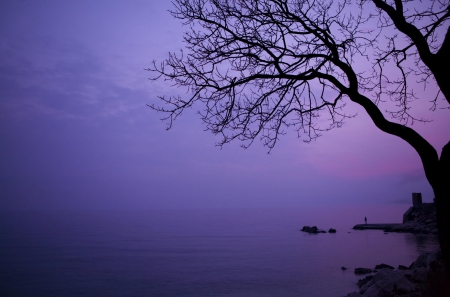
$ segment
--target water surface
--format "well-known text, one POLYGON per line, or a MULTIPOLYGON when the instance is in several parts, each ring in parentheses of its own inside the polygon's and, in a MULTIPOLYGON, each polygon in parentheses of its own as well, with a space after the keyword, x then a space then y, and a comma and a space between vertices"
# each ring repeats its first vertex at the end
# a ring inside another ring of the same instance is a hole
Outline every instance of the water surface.
POLYGON ((2 214, 0 220, 0 296, 182 296, 186 297, 213 296, 342 296, 357 289, 355 283, 359 278, 352 273, 355 267, 373 267, 379 263, 410 265, 420 252, 434 249, 437 243, 435 237, 406 234, 385 234, 381 231, 355 231, 349 228, 362 221, 367 215, 369 223, 397 223, 408 206, 396 205, 372 207, 343 207, 288 209, 162 210, 72 211, 13 211, 2 214), (313 235, 298 231, 304 225, 316 225, 322 229, 336 228, 338 233, 313 235), (342 266, 348 267, 346 271, 340 270, 342 266))

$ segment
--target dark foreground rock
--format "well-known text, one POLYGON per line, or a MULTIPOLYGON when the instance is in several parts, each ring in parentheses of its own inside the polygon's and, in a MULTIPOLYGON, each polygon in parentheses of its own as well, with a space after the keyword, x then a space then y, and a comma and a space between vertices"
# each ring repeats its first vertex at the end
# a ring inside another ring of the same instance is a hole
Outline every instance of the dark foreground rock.
POLYGON ((411 264, 409 268, 403 266, 401 270, 392 269, 388 267, 380 269, 376 274, 368 276, 358 281, 359 291, 348 294, 349 297, 377 297, 381 296, 392 297, 441 297, 450 296, 450 286, 449 275, 444 272, 444 268, 440 252, 438 251, 433 253, 426 253, 419 256, 416 261, 411 264))
POLYGON ((371 279, 372 281, 373 275, 369 275, 369 276, 364 277, 366 278, 360 279, 357 283, 358 287, 360 288, 367 284, 371 279))

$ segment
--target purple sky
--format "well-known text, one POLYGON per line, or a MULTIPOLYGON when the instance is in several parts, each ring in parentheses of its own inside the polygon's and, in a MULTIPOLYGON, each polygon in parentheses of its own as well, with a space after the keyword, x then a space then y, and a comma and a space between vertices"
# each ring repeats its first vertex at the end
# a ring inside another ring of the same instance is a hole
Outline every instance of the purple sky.
MULTIPOLYGON (((425 201, 431 201, 433 195, 424 175, 418 155, 404 141, 378 131, 361 109, 349 103, 348 111, 358 111, 358 117, 347 121, 345 125, 308 144, 296 138, 293 131, 281 139, 271 154, 257 141, 248 150, 240 149, 238 141, 221 149, 215 146, 218 139, 204 128, 195 111, 201 107, 197 106, 178 120, 172 130, 166 131, 160 115, 145 106, 157 101, 156 95, 184 94, 184 90, 172 88, 164 82, 152 83, 146 79, 151 75, 145 70, 153 59, 161 60, 182 47, 181 39, 184 28, 166 12, 171 6, 169 1, 42 1, 0 1, 0 208, 137 208, 264 207, 289 207, 330 204, 337 205, 390 203, 410 203, 411 192, 422 192, 425 201)), ((450 119, 448 110, 429 111, 428 98, 417 104, 414 114, 434 119, 433 123, 413 125, 439 152, 450 137, 450 119)), ((433 93, 431 87, 421 97, 426 97, 433 93)))

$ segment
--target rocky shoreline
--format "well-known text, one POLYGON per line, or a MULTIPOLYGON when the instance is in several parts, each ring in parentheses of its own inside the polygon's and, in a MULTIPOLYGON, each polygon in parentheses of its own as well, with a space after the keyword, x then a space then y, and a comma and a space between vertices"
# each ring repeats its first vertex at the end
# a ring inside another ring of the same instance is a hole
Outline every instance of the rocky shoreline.
MULTIPOLYGON (((450 282, 448 274, 446 274, 441 256, 440 250, 429 253, 423 253, 408 267, 400 265, 396 270, 391 266, 384 264, 377 265, 374 269, 366 268, 357 268, 354 272, 359 275, 370 274, 358 281, 359 290, 347 295, 349 297, 401 297, 438 297, 450 296, 450 282)), ((404 215, 402 224, 363 224, 357 225, 352 229, 378 229, 388 232, 400 232, 418 234, 437 234, 436 217, 436 208, 433 203, 422 205, 418 207, 411 207, 404 215)))
POLYGON ((387 232, 404 232, 418 234, 436 234, 438 233, 436 221, 436 207, 434 203, 428 204, 423 204, 419 207, 412 207, 404 214, 403 223, 397 226, 393 226, 385 230, 387 232))
MULTIPOLYGON (((423 253, 408 267, 401 265, 396 269, 390 265, 384 264, 380 264, 373 268, 355 268, 354 273, 358 275, 366 276, 361 279, 357 283, 359 290, 348 294, 346 297, 450 297, 450 276, 446 274, 441 256, 440 250, 429 253, 423 253)), ((419 234, 430 234, 434 235, 438 233, 436 222, 436 208, 433 202, 425 204, 416 205, 407 210, 403 217, 403 223, 395 224, 359 224, 354 226, 353 229, 358 230, 382 230, 385 232, 395 232, 419 234)), ((315 226, 304 226, 301 231, 313 234, 326 233, 327 231, 320 229, 315 226)), ((336 233, 336 229, 330 229, 328 233, 336 233)), ((342 270, 348 270, 343 265, 342 270)))
POLYGON ((438 250, 431 253, 423 253, 408 267, 400 265, 398 269, 395 269, 391 266, 384 264, 377 265, 374 270, 367 268, 357 268, 354 272, 361 271, 364 273, 374 273, 358 281, 359 290, 355 292, 348 294, 347 297, 402 297, 415 297, 450 296, 450 284, 445 273, 440 251, 438 250))

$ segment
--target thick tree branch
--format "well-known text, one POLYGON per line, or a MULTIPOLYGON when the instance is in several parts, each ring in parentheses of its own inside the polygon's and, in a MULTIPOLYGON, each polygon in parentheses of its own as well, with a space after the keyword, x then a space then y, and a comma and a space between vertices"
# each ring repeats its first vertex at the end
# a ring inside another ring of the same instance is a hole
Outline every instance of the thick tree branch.
POLYGON ((440 177, 438 173, 439 163, 439 158, 437 152, 433 146, 414 130, 409 127, 388 121, 385 118, 377 106, 368 98, 356 92, 351 92, 348 97, 354 102, 362 106, 375 124, 377 128, 386 133, 397 136, 404 140, 414 148, 419 155, 421 159, 425 172, 427 178, 434 190, 438 188, 440 177))
POLYGON ((403 6, 401 0, 395 0, 396 9, 389 5, 385 2, 381 0, 372 0, 377 7, 381 9, 388 14, 391 19, 398 30, 406 35, 410 38, 417 48, 420 56, 423 62, 428 66, 433 65, 434 61, 426 39, 422 34, 418 28, 411 24, 406 21, 403 12, 403 6))
MULTIPOLYGON (((397 29, 404 34, 409 37, 413 45, 415 46, 420 57, 420 61, 426 65, 433 74, 447 102, 450 104, 450 85, 448 82, 448 69, 450 69, 450 28, 448 28, 447 33, 441 46, 437 53, 432 53, 428 42, 427 38, 434 34, 435 30, 443 24, 450 16, 450 5, 447 4, 446 10, 430 14, 438 18, 430 25, 426 26, 428 32, 426 34, 422 34, 420 29, 407 21, 404 14, 403 2, 400 0, 395 0, 395 8, 389 5, 384 0, 371 0, 374 4, 388 15, 397 29)), ((423 17, 418 14, 413 16, 416 17, 423 17)), ((406 49, 401 52, 406 53, 406 49)), ((403 71, 403 67, 398 67, 403 71)), ((391 55, 392 52, 387 54, 391 55)))

